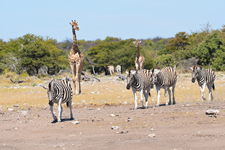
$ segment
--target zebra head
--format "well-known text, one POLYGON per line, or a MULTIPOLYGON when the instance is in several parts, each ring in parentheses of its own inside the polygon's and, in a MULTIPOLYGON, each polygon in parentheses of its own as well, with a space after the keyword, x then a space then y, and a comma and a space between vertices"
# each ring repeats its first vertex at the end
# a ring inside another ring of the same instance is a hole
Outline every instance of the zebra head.
POLYGON ((153 85, 157 83, 158 75, 159 71, 160 73, 160 68, 154 68, 152 71, 151 77, 151 81, 153 85))
POLYGON ((192 67, 194 68, 190 67, 190 68, 192 71, 192 81, 194 84, 196 77, 197 79, 199 75, 199 71, 203 70, 202 69, 202 66, 196 65, 194 66, 192 67))
POLYGON ((53 79, 49 82, 48 87, 43 86, 43 88, 47 90, 47 94, 49 99, 49 105, 52 106, 54 102, 54 100, 56 96, 56 92, 54 86, 55 88, 55 80, 53 79))
POLYGON ((127 77, 126 76, 127 82, 127 86, 125 87, 129 90, 131 85, 133 84, 136 79, 135 76, 136 73, 137 75, 137 70, 131 69, 133 70, 129 70, 129 71, 130 72, 126 71, 127 77))

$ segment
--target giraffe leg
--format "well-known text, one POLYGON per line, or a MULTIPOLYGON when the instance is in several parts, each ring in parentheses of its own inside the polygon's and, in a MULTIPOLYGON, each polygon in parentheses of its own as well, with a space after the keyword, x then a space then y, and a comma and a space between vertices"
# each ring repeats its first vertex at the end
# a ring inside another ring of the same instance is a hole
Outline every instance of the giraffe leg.
POLYGON ((81 79, 81 72, 79 72, 78 76, 78 80, 79 90, 79 94, 81 94, 81 83, 80 85, 81 79))
POLYGON ((73 91, 74 91, 73 93, 75 96, 76 90, 76 78, 75 77, 76 73, 75 69, 76 71, 76 66, 74 64, 70 64, 70 66, 72 74, 73 86, 74 86, 73 91))
POLYGON ((78 95, 79 93, 78 88, 79 90, 79 78, 78 80, 79 72, 79 66, 80 65, 76 64, 75 75, 75 85, 76 87, 74 93, 75 91, 75 95, 78 95))

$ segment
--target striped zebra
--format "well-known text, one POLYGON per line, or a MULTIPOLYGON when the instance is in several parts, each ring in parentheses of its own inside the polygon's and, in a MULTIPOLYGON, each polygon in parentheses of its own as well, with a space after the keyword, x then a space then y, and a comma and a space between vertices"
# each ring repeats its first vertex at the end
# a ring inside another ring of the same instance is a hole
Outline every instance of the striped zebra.
POLYGON ((51 80, 47 87, 43 86, 43 88, 47 90, 47 94, 48 94, 50 108, 54 121, 56 121, 61 122, 62 108, 61 104, 64 103, 66 103, 68 108, 69 106, 70 108, 70 119, 73 120, 72 107, 72 89, 70 83, 69 84, 68 80, 53 80, 55 79, 51 80), (57 103, 58 105, 58 120, 56 117, 53 112, 53 107, 54 103, 57 103))
POLYGON ((144 69, 140 70, 130 69, 132 70, 126 71, 127 77, 127 84, 126 88, 129 90, 131 86, 134 95, 135 103, 135 109, 137 109, 137 96, 136 91, 139 91, 140 93, 141 100, 142 104, 143 107, 147 108, 148 106, 148 95, 150 95, 150 88, 154 88, 153 87, 150 80, 151 75, 151 71, 149 70, 144 69), (143 93, 145 97, 145 102, 146 104, 144 106, 143 97, 143 93), (145 92, 146 91, 148 92, 145 92))
POLYGON ((215 86, 214 83, 216 76, 214 72, 210 69, 202 69, 202 66, 196 65, 192 67, 189 68, 192 70, 192 81, 194 84, 196 78, 198 82, 198 84, 200 87, 200 88, 202 95, 202 100, 206 100, 204 94, 205 88, 206 86, 206 84, 209 90, 209 99, 208 99, 210 102, 210 98, 211 96, 211 101, 213 101, 212 89, 212 87, 214 91, 215 90, 215 86))
POLYGON ((175 101, 174 91, 175 93, 175 87, 177 79, 177 74, 175 69, 171 67, 166 67, 161 70, 159 68, 155 68, 152 70, 152 74, 151 78, 152 82, 156 87, 156 89, 158 97, 157 105, 155 106, 159 106, 160 94, 160 88, 163 88, 165 90, 166 104, 166 105, 171 104, 171 92, 170 87, 172 87, 173 99, 173 104, 177 103, 175 101), (169 101, 167 98, 167 90, 169 94, 169 101))

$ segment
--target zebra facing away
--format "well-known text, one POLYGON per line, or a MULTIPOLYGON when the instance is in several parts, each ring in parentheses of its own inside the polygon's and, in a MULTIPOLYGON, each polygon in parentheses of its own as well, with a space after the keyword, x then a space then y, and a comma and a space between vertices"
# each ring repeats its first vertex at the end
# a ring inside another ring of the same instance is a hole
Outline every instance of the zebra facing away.
POLYGON ((144 69, 140 70, 130 69, 132 70, 126 71, 127 77, 127 84, 126 88, 129 90, 131 86, 134 95, 135 103, 135 109, 137 109, 137 96, 136 91, 139 91, 140 93, 141 100, 142 104, 143 107, 147 108, 148 106, 148 95, 150 95, 150 88, 154 88, 153 87, 150 80, 151 75, 151 71, 149 70, 144 69), (146 104, 144 106, 143 97, 143 93, 144 95, 146 104), (148 92, 145 92, 146 91, 148 92))
POLYGON ((55 79, 51 80, 47 87, 42 86, 44 87, 43 88, 47 90, 47 94, 48 94, 50 108, 54 121, 56 121, 61 122, 62 108, 61 104, 64 103, 66 103, 68 108, 69 106, 70 108, 70 119, 73 120, 72 107, 72 89, 70 83, 66 80, 53 80, 55 79), (58 120, 57 118, 54 114, 53 111, 53 107, 54 103, 57 103, 58 105, 58 120))
POLYGON ((209 90, 209 97, 208 101, 210 101, 210 97, 212 102, 213 100, 212 90, 211 89, 215 90, 215 86, 214 83, 216 76, 214 72, 210 69, 202 69, 202 66, 196 65, 192 67, 189 68, 192 70, 192 81, 194 84, 196 78, 198 82, 198 84, 200 87, 201 92, 202 96, 202 100, 206 100, 204 94, 205 88, 206 86, 206 84, 209 90))
POLYGON ((156 89, 158 97, 157 105, 155 106, 159 106, 160 94, 160 88, 163 88, 165 90, 166 104, 166 105, 171 104, 171 92, 170 87, 172 87, 173 99, 173 104, 177 103, 175 101, 174 91, 175 93, 175 87, 177 79, 177 74, 175 69, 171 67, 166 67, 161 70, 159 68, 155 68, 152 70, 152 74, 151 78, 152 82, 156 87, 156 89), (169 99, 167 99, 167 90, 169 94, 169 99))

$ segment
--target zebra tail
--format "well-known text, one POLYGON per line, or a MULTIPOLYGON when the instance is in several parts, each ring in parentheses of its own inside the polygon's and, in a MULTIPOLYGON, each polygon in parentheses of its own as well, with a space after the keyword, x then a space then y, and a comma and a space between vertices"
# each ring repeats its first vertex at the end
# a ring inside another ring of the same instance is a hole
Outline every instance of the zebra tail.
POLYGON ((151 96, 150 91, 149 93, 150 98, 151 96))
POLYGON ((214 82, 212 86, 213 90, 215 90, 215 87, 214 82))
POLYGON ((69 107, 69 101, 66 102, 67 108, 69 107))

